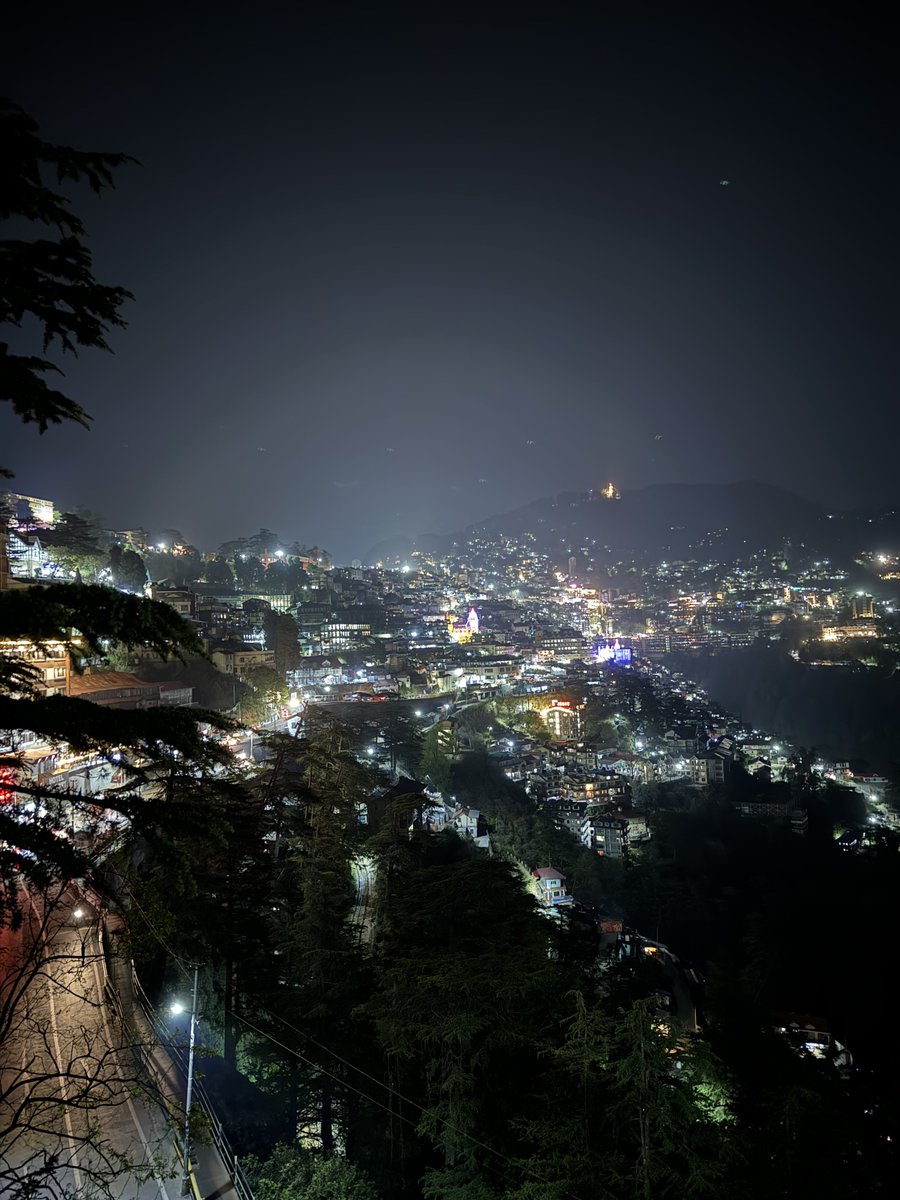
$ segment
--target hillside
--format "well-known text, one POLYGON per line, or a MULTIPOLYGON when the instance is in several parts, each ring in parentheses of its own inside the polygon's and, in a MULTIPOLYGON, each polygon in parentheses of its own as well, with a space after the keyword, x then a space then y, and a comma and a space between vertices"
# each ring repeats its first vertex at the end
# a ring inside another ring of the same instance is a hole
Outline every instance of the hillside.
POLYGON ((828 535, 825 509, 792 493, 754 480, 722 485, 698 484, 665 484, 623 492, 621 500, 608 500, 593 493, 564 493, 554 498, 546 497, 506 513, 493 515, 466 529, 447 535, 424 535, 412 542, 396 538, 372 548, 369 560, 398 558, 417 548, 439 550, 483 532, 515 537, 531 532, 542 549, 563 555, 607 550, 614 555, 698 557, 708 554, 732 556, 767 547, 778 548, 786 541, 816 541, 828 535))

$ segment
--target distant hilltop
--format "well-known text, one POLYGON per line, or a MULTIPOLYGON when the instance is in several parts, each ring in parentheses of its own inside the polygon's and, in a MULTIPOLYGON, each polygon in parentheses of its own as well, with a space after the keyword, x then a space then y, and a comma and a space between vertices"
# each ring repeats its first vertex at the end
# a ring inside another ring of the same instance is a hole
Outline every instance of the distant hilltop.
POLYGON ((426 534, 414 539, 393 538, 371 548, 366 561, 393 560, 416 549, 437 552, 482 533, 518 538, 531 533, 537 546, 551 554, 578 554, 586 548, 619 556, 669 555, 673 558, 733 557, 765 548, 778 549, 787 541, 816 541, 832 532, 826 508, 788 491, 759 481, 752 480, 726 484, 665 484, 620 491, 612 482, 585 493, 563 493, 555 497, 545 497, 505 513, 495 515, 449 535, 426 534), (614 498, 621 503, 603 503, 614 498))

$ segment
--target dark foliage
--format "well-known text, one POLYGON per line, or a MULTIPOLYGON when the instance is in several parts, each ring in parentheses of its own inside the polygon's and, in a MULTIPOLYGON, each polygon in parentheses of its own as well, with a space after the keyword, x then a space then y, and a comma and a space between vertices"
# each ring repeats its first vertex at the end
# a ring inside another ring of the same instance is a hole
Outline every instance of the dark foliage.
POLYGON ((82 152, 43 141, 36 122, 10 100, 0 100, 0 219, 18 218, 57 230, 57 239, 38 238, 30 241, 14 238, 0 240, 0 323, 22 326, 29 318, 39 323, 43 356, 11 353, 7 343, 0 343, 0 400, 10 403, 22 421, 36 423, 41 433, 51 425, 68 420, 87 425, 89 418, 77 402, 47 384, 46 375, 60 370, 46 355, 53 346, 74 354, 81 347, 109 349, 106 338, 109 328, 124 325, 120 310, 131 294, 124 288, 99 284, 95 278, 83 224, 72 211, 66 196, 45 181, 49 174, 57 188, 68 183, 85 183, 97 194, 113 184, 113 171, 130 160, 127 155, 82 152))

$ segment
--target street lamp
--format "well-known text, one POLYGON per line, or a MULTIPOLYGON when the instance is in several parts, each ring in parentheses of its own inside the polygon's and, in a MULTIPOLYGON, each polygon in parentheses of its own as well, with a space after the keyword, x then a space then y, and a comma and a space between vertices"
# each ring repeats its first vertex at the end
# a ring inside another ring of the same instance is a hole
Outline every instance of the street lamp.
MULTIPOLYGON (((190 1016, 189 1048, 183 1144, 183 1167, 180 1194, 185 1197, 189 1192, 191 1140, 190 1126, 193 1082, 193 1071, 198 985, 198 968, 194 966, 192 998, 190 1016)), ((171 1013, 176 1016, 184 1012, 184 1006, 178 1001, 171 1005, 171 1013)))

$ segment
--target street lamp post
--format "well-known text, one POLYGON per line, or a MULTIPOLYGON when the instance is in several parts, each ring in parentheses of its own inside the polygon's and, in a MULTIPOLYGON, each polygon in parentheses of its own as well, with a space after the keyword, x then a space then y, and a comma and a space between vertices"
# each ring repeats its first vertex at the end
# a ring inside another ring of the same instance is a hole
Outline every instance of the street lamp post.
MULTIPOLYGON (((193 1073, 198 982, 198 967, 194 968, 190 1023, 188 1064, 183 1145, 183 1167, 180 1192, 183 1197, 189 1194, 191 1139, 190 1127, 193 1081, 193 1073)), ((184 1010, 180 1004, 174 1004, 171 1009, 176 1015, 184 1010)))

